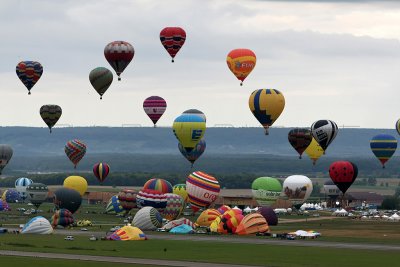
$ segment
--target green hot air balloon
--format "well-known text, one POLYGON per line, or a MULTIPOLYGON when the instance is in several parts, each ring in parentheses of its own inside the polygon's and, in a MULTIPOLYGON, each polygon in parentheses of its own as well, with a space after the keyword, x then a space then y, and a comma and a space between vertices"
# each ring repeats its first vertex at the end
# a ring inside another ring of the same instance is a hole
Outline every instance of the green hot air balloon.
POLYGON ((94 88, 98 93, 100 96, 101 100, 103 95, 110 86, 113 80, 113 76, 112 72, 108 69, 104 67, 97 67, 90 72, 89 77, 90 82, 94 88))
POLYGON ((267 206, 273 203, 278 199, 280 195, 282 190, 282 186, 278 179, 269 177, 259 177, 253 181, 251 188, 252 188, 252 192, 253 196, 260 206, 267 206))
POLYGON ((40 115, 45 123, 46 123, 50 131, 50 133, 52 132, 52 128, 57 122, 61 116, 62 114, 62 110, 60 106, 56 105, 52 105, 48 104, 49 105, 43 105, 40 109, 40 115))

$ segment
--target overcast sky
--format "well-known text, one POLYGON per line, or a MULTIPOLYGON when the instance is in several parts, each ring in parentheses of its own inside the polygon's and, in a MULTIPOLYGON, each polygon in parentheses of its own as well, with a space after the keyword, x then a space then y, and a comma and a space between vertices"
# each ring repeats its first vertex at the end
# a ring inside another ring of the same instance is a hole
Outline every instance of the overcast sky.
POLYGON ((11 0, 0 2, 0 30, 1 42, 0 81, 1 111, 0 126, 46 126, 39 115, 39 108, 44 104, 59 104, 64 111, 59 123, 77 126, 119 126, 126 124, 153 125, 142 109, 143 99, 157 94, 167 100, 168 108, 158 124, 162 126, 171 126, 175 118, 186 109, 195 108, 202 110, 207 115, 207 125, 230 124, 237 126, 259 126, 248 107, 248 97, 254 89, 275 88, 285 94, 286 108, 274 126, 309 126, 318 119, 331 119, 342 125, 376 128, 393 128, 395 122, 400 116, 400 3, 393 1, 237 1, 230 0, 206 1, 175 0, 163 1, 129 1, 125 0, 111 1, 88 0, 82 1, 23 1, 11 0), (88 80, 89 71, 100 65, 111 69, 103 54, 105 44, 115 40, 129 41, 134 47, 136 52, 133 60, 122 75, 122 81, 118 82, 115 74, 113 83, 101 101, 88 80), (250 48, 257 56, 257 65, 242 87, 227 67, 225 60, 228 52, 236 48, 250 48), (159 41, 159 32, 166 26, 180 26, 186 30, 187 40, 173 64, 159 41), (44 73, 30 95, 15 73, 15 65, 22 60, 37 60, 44 66, 44 73))

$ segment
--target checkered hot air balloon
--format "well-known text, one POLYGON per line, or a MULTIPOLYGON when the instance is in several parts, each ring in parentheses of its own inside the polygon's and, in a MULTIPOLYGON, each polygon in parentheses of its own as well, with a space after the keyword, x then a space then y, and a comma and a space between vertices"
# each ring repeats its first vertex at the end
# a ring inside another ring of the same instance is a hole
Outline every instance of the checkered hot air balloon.
POLYGON ((186 33, 182 28, 178 27, 165 27, 160 33, 160 40, 162 44, 171 57, 173 59, 170 61, 174 62, 174 58, 184 44, 186 39, 186 33))
POLYGON ((173 220, 177 218, 181 213, 184 207, 184 203, 185 203, 182 197, 176 194, 171 193, 167 193, 166 195, 165 193, 166 201, 167 201, 165 209, 161 212, 161 215, 165 218, 169 220, 173 220))
POLYGON ((43 68, 41 64, 39 62, 33 61, 22 61, 17 64, 16 69, 16 73, 18 77, 28 90, 28 94, 30 95, 31 93, 30 91, 40 78, 43 72, 43 68))
POLYGON ((65 152, 68 157, 73 164, 75 169, 77 165, 84 156, 86 152, 86 145, 81 141, 77 139, 75 139, 67 142, 65 146, 65 152))
POLYGON ((135 52, 133 47, 130 43, 123 41, 114 41, 108 44, 107 44, 105 48, 104 49, 104 54, 106 59, 115 71, 118 77, 119 82, 121 80, 120 76, 125 69, 129 64, 133 58, 135 52))

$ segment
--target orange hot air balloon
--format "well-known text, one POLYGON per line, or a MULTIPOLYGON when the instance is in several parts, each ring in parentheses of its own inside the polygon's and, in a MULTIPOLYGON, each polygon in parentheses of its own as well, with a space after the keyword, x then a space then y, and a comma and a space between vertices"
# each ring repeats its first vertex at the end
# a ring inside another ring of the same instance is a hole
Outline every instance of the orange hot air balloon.
POLYGON ((268 224, 266 220, 261 214, 257 213, 253 213, 245 216, 237 227, 235 233, 240 235, 244 235, 251 234, 268 232, 269 228, 268 224))
POLYGON ((226 61, 228 66, 228 67, 231 71, 237 78, 237 79, 241 81, 241 86, 246 78, 251 72, 254 68, 256 64, 256 56, 253 51, 252 51, 248 49, 241 48, 243 49, 235 49, 228 53, 226 61))

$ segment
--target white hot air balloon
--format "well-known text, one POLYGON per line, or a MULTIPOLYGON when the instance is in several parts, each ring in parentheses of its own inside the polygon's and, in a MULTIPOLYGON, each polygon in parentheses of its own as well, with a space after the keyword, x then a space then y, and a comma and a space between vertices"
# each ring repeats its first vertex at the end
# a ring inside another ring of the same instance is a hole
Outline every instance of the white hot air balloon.
POLYGON ((45 218, 41 216, 38 216, 33 218, 28 222, 26 223, 21 231, 22 234, 50 234, 54 231, 49 221, 45 218))
POLYGON ((15 181, 15 187, 18 192, 20 195, 22 200, 25 200, 27 197, 26 190, 27 186, 28 186, 34 182, 31 179, 23 177, 19 178, 15 181))
POLYGON ((300 204, 302 203, 309 198, 313 189, 312 181, 306 176, 302 175, 291 175, 284 180, 283 185, 283 192, 284 196, 291 200, 293 204, 300 204))
POLYGON ((162 218, 160 213, 155 208, 148 206, 141 208, 135 215, 132 222, 134 226, 144 231, 147 230, 154 230, 161 227, 162 223, 162 218))

